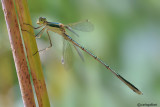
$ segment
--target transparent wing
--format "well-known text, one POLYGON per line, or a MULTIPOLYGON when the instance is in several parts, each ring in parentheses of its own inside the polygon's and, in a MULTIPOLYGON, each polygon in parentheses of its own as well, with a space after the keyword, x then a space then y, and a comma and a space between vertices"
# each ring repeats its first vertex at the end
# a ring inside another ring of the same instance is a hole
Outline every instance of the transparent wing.
POLYGON ((65 62, 64 58, 65 56, 66 44, 66 42, 64 38, 63 41, 63 45, 62 54, 61 63, 64 64, 65 62))
POLYGON ((84 59, 83 55, 79 49, 78 47, 73 44, 73 45, 81 59, 82 59, 83 62, 84 60, 84 59))
POLYGON ((79 35, 73 31, 71 27, 67 26, 64 27, 66 28, 74 34, 79 37, 79 35))
POLYGON ((71 46, 71 44, 67 41, 64 39, 63 40, 63 48, 62 52, 61 63, 64 65, 65 69, 69 69, 70 67, 71 64, 72 66, 72 56, 73 52, 71 46))
MULTIPOLYGON (((63 40, 63 47, 62 54, 61 63, 63 64, 68 68, 67 66, 70 65, 71 61, 71 57, 73 53, 71 46, 72 44, 71 44, 67 41, 64 39, 63 40), (67 64, 66 65, 66 63, 67 63, 67 64)), ((84 60, 84 59, 83 55, 79 49, 78 47, 73 44, 73 45, 76 51, 82 60, 83 62, 84 60)))
POLYGON ((71 30, 73 29, 86 32, 89 32, 94 30, 94 27, 92 23, 88 20, 83 20, 85 21, 81 21, 79 22, 66 25, 66 28, 72 32, 71 30))

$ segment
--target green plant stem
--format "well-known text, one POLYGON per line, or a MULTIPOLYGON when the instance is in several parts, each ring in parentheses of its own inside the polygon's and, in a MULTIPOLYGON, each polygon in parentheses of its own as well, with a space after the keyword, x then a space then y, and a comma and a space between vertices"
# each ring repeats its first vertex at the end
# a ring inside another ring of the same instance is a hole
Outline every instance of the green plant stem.
POLYGON ((15 8, 13 2, 13 0, 1 0, 3 9, 6 22, 8 31, 9 37, 10 42, 12 51, 15 64, 18 78, 19 83, 22 96, 23 102, 25 107, 34 107, 36 106, 35 103, 33 92, 30 79, 30 75, 29 74, 26 60, 23 46, 21 38, 18 24, 16 15, 15 8))
MULTIPOLYGON (((40 60, 39 53, 33 56, 34 53, 38 50, 37 47, 36 41, 34 36, 30 35, 28 32, 22 31, 23 38, 26 50, 27 56, 29 63, 30 68, 33 81, 34 86, 35 88, 36 94, 38 101, 39 107, 50 107, 50 105, 47 91, 45 82, 44 77, 42 70, 42 68, 40 60)), ((26 23, 31 25, 31 20, 28 7, 27 2, 26 0, 15 0, 15 2, 19 19, 20 24, 22 29, 26 30, 34 34, 33 31, 33 29, 28 26, 27 26, 22 23, 26 23)))

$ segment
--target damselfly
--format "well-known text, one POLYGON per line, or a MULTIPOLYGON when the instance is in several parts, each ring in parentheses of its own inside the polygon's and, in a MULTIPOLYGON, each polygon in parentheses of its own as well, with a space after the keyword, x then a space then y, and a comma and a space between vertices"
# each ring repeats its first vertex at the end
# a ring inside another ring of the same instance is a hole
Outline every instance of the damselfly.
MULTIPOLYGON (((92 24, 87 21, 85 21, 86 23, 86 25, 82 24, 82 22, 72 24, 68 25, 65 25, 61 23, 52 22, 48 22, 45 17, 40 17, 37 22, 38 25, 41 25, 38 27, 33 27, 32 25, 23 23, 26 25, 28 25, 33 28, 36 29, 42 28, 42 30, 36 35, 33 36, 40 38, 45 30, 46 30, 50 43, 50 46, 44 49, 37 51, 34 55, 38 52, 42 51, 47 50, 47 49, 52 47, 52 44, 48 31, 52 31, 60 35, 66 40, 70 42, 71 42, 78 52, 78 53, 83 60, 83 58, 81 54, 78 50, 78 48, 79 48, 88 54, 103 65, 104 66, 117 77, 131 89, 136 93, 139 94, 143 94, 140 90, 133 85, 121 76, 109 67, 109 65, 105 64, 102 60, 93 54, 85 48, 83 47, 69 36, 66 32, 66 28, 67 29, 72 32, 76 35, 78 36, 72 29, 73 26, 76 29, 80 30, 84 30, 89 31, 93 29, 93 28, 92 24), (81 29, 77 27, 77 25, 81 25, 82 26, 81 29), (85 28, 85 26, 90 26, 87 28, 85 28), (89 28, 91 29, 88 29, 89 28)), ((23 30, 23 31, 27 31, 28 32, 27 30, 23 30)))

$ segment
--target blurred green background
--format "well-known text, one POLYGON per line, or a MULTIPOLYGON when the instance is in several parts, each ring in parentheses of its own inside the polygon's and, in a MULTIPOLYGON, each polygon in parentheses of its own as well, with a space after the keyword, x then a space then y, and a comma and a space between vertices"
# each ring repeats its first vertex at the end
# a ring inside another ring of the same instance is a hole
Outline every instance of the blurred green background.
MULTIPOLYGON (((62 38, 58 34, 50 33, 52 39, 53 47, 49 50, 40 55, 41 60, 51 106, 58 107, 137 107, 138 103, 145 104, 143 103, 150 104, 151 103, 160 105, 160 40, 160 0, 28 0, 28 4, 32 20, 34 26, 37 26, 36 21, 40 16, 45 17, 50 21, 64 23, 66 24, 88 19, 94 24, 94 32, 83 32, 77 31, 80 37, 74 39, 101 58, 116 71, 142 91, 144 95, 138 95, 131 90, 118 79, 104 67, 84 52, 81 52, 84 54, 85 62, 81 61, 75 50, 71 51, 67 51, 67 59, 70 61, 66 61, 67 69, 61 64, 62 50, 62 38)), ((0 7, 0 107, 22 107, 23 105, 17 78, 16 71, 10 45, 4 17, 1 4, 0 7)), ((49 42, 45 32, 41 39, 37 39, 37 44, 40 50, 41 49, 48 46, 49 42)), ((38 31, 34 32, 38 34, 38 31)))

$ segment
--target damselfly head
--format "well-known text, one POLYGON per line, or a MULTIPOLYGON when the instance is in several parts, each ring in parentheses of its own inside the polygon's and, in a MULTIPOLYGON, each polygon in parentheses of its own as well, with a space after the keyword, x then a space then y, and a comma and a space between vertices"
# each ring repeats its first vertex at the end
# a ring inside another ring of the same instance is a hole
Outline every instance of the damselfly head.
POLYGON ((46 22, 46 18, 45 17, 41 17, 37 20, 37 24, 41 25, 45 23, 46 22))

